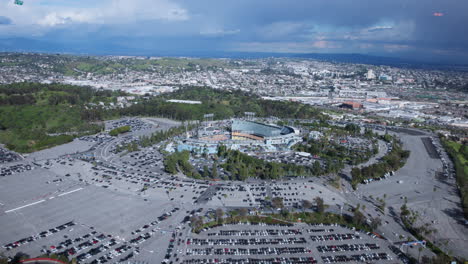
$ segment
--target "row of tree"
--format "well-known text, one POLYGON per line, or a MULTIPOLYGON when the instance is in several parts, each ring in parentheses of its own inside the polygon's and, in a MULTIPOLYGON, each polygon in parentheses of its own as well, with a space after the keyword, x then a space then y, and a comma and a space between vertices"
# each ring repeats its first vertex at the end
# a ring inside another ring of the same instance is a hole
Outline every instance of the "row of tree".
POLYGON ((131 131, 131 127, 128 125, 124 126, 123 126, 115 128, 110 131, 109 130, 109 135, 112 136, 116 136, 120 134, 126 133, 131 131))
POLYGON ((164 163, 165 171, 172 174, 178 174, 176 173, 181 172, 184 174, 189 177, 197 178, 201 178, 200 174, 196 171, 189 161, 190 153, 187 151, 176 152, 178 151, 166 156, 164 160, 164 163))
POLYGON ((290 102, 267 101, 255 95, 240 90, 228 91, 216 90, 204 87, 183 87, 172 93, 151 98, 126 108, 115 110, 120 115, 129 116, 148 115, 165 117, 178 120, 202 120, 205 114, 214 114, 214 119, 226 119, 235 116, 243 116, 246 111, 251 112, 255 112, 257 116, 264 117, 274 116, 292 118, 317 118, 323 120, 327 118, 312 106, 290 102), (201 101, 203 104, 188 104, 167 102, 168 99, 195 100, 201 101))
POLYGON ((319 172, 314 172, 312 168, 300 165, 270 162, 250 156, 237 150, 229 150, 225 145, 219 145, 217 156, 226 160, 221 166, 224 170, 230 173, 232 180, 238 180, 243 181, 251 177, 263 179, 276 179, 287 176, 307 176, 318 175, 319 172))
POLYGON ((442 143, 444 147, 447 151, 450 157, 453 162, 455 167, 456 179, 461 198, 462 206, 465 219, 468 219, 468 145, 464 144, 460 144, 456 142, 443 139, 442 143))
POLYGON ((36 103, 36 100, 34 96, 29 94, 23 95, 19 95, 13 94, 15 95, 3 96, 5 97, 0 97, 0 105, 31 105, 36 103))
POLYGON ((140 146, 145 147, 151 146, 158 143, 173 137, 181 134, 185 132, 185 131, 189 131, 195 128, 195 124, 191 124, 185 125, 187 124, 182 123, 182 125, 175 127, 173 127, 167 130, 161 130, 154 133, 149 136, 144 136, 140 137, 139 142, 140 146))

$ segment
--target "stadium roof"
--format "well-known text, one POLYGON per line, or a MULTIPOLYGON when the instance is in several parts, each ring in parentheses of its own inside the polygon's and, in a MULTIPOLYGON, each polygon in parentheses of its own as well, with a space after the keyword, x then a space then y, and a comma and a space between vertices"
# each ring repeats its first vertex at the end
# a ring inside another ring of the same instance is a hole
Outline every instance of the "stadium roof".
POLYGON ((256 135, 264 137, 274 137, 287 134, 294 132, 291 128, 287 127, 283 127, 267 124, 250 121, 234 120, 231 127, 232 131, 242 132, 244 133, 256 135))

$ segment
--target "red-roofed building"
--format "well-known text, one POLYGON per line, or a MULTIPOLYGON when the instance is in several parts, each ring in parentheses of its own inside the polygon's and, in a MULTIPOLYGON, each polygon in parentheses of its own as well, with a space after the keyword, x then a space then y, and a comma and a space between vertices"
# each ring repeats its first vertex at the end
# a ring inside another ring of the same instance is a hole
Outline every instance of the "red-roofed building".
POLYGON ((363 109, 363 105, 362 104, 357 102, 347 101, 348 102, 343 102, 340 107, 342 108, 353 109, 363 109))

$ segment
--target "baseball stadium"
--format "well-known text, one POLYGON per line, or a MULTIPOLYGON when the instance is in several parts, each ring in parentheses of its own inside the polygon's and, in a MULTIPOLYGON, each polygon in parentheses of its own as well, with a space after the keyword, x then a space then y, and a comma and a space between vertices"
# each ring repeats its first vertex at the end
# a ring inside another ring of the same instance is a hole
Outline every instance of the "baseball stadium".
POLYGON ((261 147, 266 151, 275 151, 287 149, 301 140, 299 132, 296 128, 289 126, 280 126, 247 120, 234 119, 232 120, 207 123, 196 131, 193 135, 189 135, 184 139, 177 142, 176 146, 178 151, 188 150, 198 152, 216 153, 218 145, 222 144, 231 149, 239 149, 246 146, 252 146, 261 147))

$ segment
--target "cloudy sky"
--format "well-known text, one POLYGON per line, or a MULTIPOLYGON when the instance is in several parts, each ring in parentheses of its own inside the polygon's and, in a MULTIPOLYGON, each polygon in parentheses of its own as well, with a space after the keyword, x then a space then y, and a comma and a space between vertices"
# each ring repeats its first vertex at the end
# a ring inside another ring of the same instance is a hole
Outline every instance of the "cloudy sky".
POLYGON ((434 61, 449 61, 468 64, 468 1, 464 0, 98 0, 24 0, 24 6, 15 5, 13 0, 0 0, 0 50, 18 49, 23 50, 112 54, 118 53, 160 55, 216 54, 242 52, 297 53, 358 53, 434 61))

